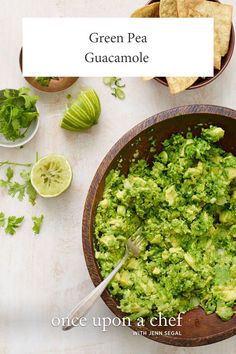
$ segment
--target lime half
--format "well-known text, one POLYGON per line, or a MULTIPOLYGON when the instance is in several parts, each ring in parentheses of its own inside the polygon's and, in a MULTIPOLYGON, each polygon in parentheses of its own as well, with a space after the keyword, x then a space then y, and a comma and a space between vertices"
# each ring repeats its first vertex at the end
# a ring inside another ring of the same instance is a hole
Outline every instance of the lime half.
POLYGON ((68 189, 71 183, 72 177, 72 171, 71 167, 69 163, 63 155, 50 154, 36 162, 33 167, 31 173, 31 182, 33 186, 39 195, 46 198, 49 198, 58 196, 68 189))

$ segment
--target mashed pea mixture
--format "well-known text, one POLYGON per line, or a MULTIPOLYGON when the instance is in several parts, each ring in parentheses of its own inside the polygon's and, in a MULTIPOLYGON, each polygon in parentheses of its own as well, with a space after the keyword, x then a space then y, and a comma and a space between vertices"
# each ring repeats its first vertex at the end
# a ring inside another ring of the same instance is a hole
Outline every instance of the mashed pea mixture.
POLYGON ((177 133, 163 143, 163 150, 155 157, 152 167, 143 159, 132 163, 127 177, 116 170, 111 171, 107 177, 103 197, 98 207, 95 224, 96 250, 95 254, 101 269, 102 276, 107 276, 123 256, 127 239, 141 226, 140 232, 144 239, 139 258, 130 257, 109 286, 110 293, 119 300, 121 310, 133 320, 139 317, 153 317, 160 311, 165 317, 174 316, 200 306, 209 314, 215 312, 223 320, 229 320, 234 314, 233 308, 236 298, 236 157, 217 146, 217 142, 225 135, 222 128, 212 126, 203 130, 200 136, 194 138, 190 132, 185 137, 177 133))

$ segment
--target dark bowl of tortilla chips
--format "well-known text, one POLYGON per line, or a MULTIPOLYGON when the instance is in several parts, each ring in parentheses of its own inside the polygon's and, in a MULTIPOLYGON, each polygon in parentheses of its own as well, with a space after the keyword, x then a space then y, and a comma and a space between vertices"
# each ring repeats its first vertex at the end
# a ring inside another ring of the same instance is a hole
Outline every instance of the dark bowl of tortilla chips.
POLYGON ((186 90, 200 88, 210 83, 220 76, 229 63, 233 54, 235 41, 235 34, 232 22, 232 13, 233 9, 231 5, 223 4, 215 0, 211 1, 203 0, 150 0, 148 4, 134 12, 130 17, 214 17, 215 21, 214 62, 214 76, 212 77, 199 78, 193 77, 168 78, 164 77, 155 77, 154 79, 164 85, 169 87, 171 93, 176 94, 186 90))

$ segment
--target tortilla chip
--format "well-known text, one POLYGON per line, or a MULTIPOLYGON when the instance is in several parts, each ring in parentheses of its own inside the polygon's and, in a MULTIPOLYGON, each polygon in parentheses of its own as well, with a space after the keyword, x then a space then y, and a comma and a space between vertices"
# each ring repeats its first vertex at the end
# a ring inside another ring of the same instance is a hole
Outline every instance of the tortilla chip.
POLYGON ((197 11, 205 17, 213 17, 215 21, 215 31, 219 33, 220 47, 220 53, 222 57, 226 55, 228 51, 230 39, 232 22, 232 6, 214 2, 210 1, 204 1, 196 6, 195 5, 195 10, 197 11))
POLYGON ((159 2, 155 2, 157 3, 150 4, 136 10, 131 16, 131 17, 140 18, 148 18, 159 17, 159 2))
POLYGON ((214 67, 219 70, 221 69, 221 51, 220 40, 220 36, 217 30, 215 28, 214 33, 214 67))
POLYGON ((205 0, 177 0, 177 7, 178 17, 197 17, 195 16, 190 16, 189 12, 194 9, 195 6, 203 2, 205 0))
POLYGON ((189 8, 188 17, 193 18, 199 18, 203 17, 201 14, 194 9, 190 9, 189 8))
POLYGON ((186 1, 184 0, 177 0, 177 7, 178 17, 182 18, 183 17, 188 17, 188 7, 186 5, 186 1))
POLYGON ((178 17, 177 8, 177 0, 160 0, 160 17, 164 18, 168 17, 173 18, 178 17))
POLYGON ((185 2, 186 2, 189 9, 192 9, 197 5, 203 2, 205 0, 185 0, 185 2))
MULTIPOLYGON (((218 32, 215 27, 214 30, 214 67, 219 70, 221 69, 221 60, 220 43, 220 37, 218 32)), ((191 9, 193 8, 189 9, 189 17, 197 18, 201 18, 204 16, 195 9, 191 9)))
POLYGON ((197 82, 198 77, 168 77, 166 78, 168 83, 171 94, 176 94, 181 92, 185 90, 191 86, 196 80, 197 82))

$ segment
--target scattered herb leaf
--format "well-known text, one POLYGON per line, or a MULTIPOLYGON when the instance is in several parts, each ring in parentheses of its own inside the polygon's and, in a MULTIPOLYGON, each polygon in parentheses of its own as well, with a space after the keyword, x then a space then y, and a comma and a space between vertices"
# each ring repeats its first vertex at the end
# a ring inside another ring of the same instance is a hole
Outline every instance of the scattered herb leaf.
POLYGON ((0 226, 3 227, 5 226, 5 214, 2 212, 0 212, 0 226))
POLYGON ((9 166, 6 173, 7 181, 10 182, 13 177, 14 173, 13 169, 10 167, 9 166))
POLYGON ((30 171, 23 170, 20 175, 25 182, 25 191, 28 196, 28 198, 29 202, 33 205, 35 205, 37 196, 37 192, 36 191, 32 185, 30 175, 30 171))
MULTIPOLYGON (((22 170, 20 174, 21 177, 24 183, 20 183, 16 181, 12 181, 13 175, 14 177, 14 172, 12 168, 8 166, 6 173, 6 179, 0 179, 0 187, 6 188, 8 192, 8 194, 12 197, 16 197, 21 201, 23 200, 26 194, 28 195, 28 199, 31 204, 35 205, 37 194, 31 183, 30 175, 30 171, 22 170)), ((12 162, 9 162, 9 164, 6 160, 5 162, 0 162, 0 166, 7 164, 21 166, 26 166, 28 167, 32 165, 30 164, 20 164, 12 162)))
POLYGON ((39 217, 33 216, 32 218, 33 224, 34 222, 32 229, 33 230, 35 235, 40 233, 41 228, 43 220, 44 220, 44 215, 42 215, 39 217))
POLYGON ((25 193, 25 185, 17 182, 9 182, 7 187, 8 189, 8 194, 12 197, 16 197, 17 195, 18 200, 21 201, 24 199, 25 193))
POLYGON ((24 219, 24 217, 9 216, 7 220, 7 225, 5 229, 5 233, 7 234, 14 235, 16 233, 16 229, 21 226, 22 223, 24 219))

